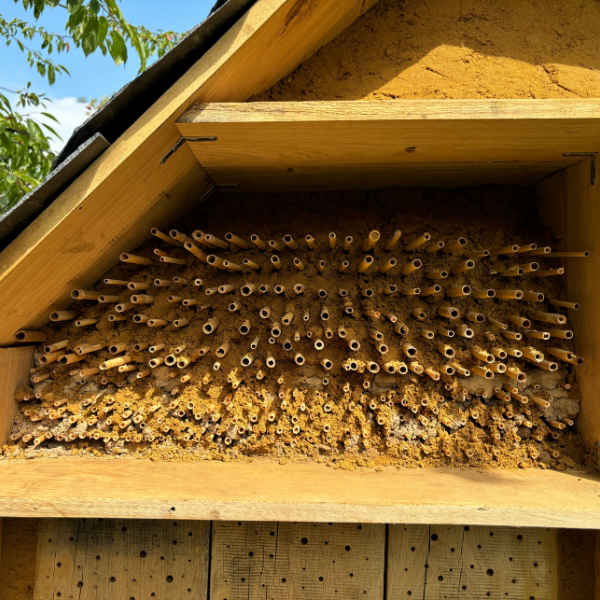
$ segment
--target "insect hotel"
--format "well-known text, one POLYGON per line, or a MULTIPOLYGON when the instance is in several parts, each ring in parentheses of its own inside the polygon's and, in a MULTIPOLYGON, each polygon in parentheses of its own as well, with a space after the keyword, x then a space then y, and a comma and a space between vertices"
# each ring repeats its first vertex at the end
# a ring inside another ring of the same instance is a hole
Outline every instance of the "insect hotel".
POLYGON ((598 272, 600 102, 592 97, 465 96, 431 97, 424 78, 410 97, 363 93, 371 84, 361 60, 388 64, 385 51, 357 58, 353 47, 395 22, 417 27, 394 2, 229 0, 175 48, 78 129, 59 157, 48 180, 1 219, 0 319, 0 516, 4 517, 0 591, 27 583, 35 600, 66 598, 374 598, 594 598, 595 530, 600 528, 598 364, 600 347, 598 272))

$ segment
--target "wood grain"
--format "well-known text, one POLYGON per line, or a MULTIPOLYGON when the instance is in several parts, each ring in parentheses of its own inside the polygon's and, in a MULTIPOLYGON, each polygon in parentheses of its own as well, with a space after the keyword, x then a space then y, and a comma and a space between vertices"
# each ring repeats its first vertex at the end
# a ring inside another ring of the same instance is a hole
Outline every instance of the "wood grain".
POLYGON ((71 289, 93 283, 112 265, 122 251, 130 251, 150 236, 150 227, 162 229, 190 210, 213 183, 185 146, 163 164, 158 162, 180 137, 174 120, 195 101, 210 102, 242 101, 269 88, 374 5, 377 0, 323 0, 316 2, 289 0, 259 0, 219 41, 65 191, 0 256, 0 295, 4 317, 0 323, 0 345, 10 345, 14 331, 21 328, 36 328, 46 323, 50 312, 69 303, 71 289), (52 268, 39 268, 51 264, 52 268))
POLYGON ((318 464, 280 464, 258 460, 249 464, 213 462, 165 463, 126 459, 87 459, 75 457, 54 460, 0 461, 0 516, 79 517, 241 520, 338 522, 471 524, 585 528, 600 528, 600 478, 584 474, 536 470, 414 469, 389 469, 380 474, 367 469, 350 472, 332 469, 318 464))
POLYGON ((587 360, 586 366, 574 368, 582 394, 581 411, 575 424, 590 449, 600 440, 600 405, 597 399, 600 386, 600 370, 595 367, 595 359, 600 356, 600 322, 597 315, 600 310, 600 281, 597 275, 600 269, 600 184, 592 186, 590 182, 590 159, 588 158, 542 182, 536 186, 540 218, 552 229, 556 237, 562 239, 557 245, 557 250, 588 250, 591 256, 585 259, 569 258, 561 260, 565 270, 568 300, 580 303, 581 309, 577 311, 567 310, 569 328, 573 329, 575 352, 587 360))
POLYGON ((239 522, 214 522, 211 570, 211 597, 230 600, 293 599, 312 599, 331 600, 341 598, 363 598, 367 600, 383 600, 385 541, 385 525, 366 524, 239 522))
POLYGON ((90 519, 45 519, 40 522, 34 592, 33 600, 53 600, 57 598, 76 598, 80 600, 127 600, 133 598, 188 598, 192 600, 205 600, 208 592, 209 536, 210 523, 202 521, 163 521, 90 519))
POLYGON ((389 529, 387 585, 389 600, 402 600, 412 596, 428 600, 443 598, 450 600, 472 600, 489 597, 515 599, 556 600, 558 592, 558 567, 559 551, 556 530, 530 528, 429 525, 391 525, 389 529))
POLYGON ((433 101, 408 100, 367 102, 315 102, 195 104, 179 120, 177 125, 184 136, 215 136, 218 140, 209 144, 191 143, 190 147, 202 165, 217 183, 238 184, 238 191, 260 191, 353 188, 375 188, 387 185, 430 185, 459 186, 477 183, 532 183, 582 159, 562 156, 574 146, 597 149, 600 145, 600 102, 596 100, 567 101, 555 100, 465 100, 433 101))
POLYGON ((32 360, 34 346, 0 349, 0 446, 6 442, 11 432, 17 410, 18 403, 14 398, 14 393, 17 388, 29 385, 30 371, 33 365, 32 360))

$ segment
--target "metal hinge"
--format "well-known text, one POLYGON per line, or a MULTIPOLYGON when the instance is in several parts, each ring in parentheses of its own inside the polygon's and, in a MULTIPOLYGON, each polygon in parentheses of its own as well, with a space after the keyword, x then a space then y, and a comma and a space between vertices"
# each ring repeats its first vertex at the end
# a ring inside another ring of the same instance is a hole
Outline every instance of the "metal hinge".
POLYGON ((164 164, 184 143, 189 142, 193 143, 202 142, 212 142, 217 141, 218 137, 181 137, 166 153, 161 159, 159 164, 164 164))
POLYGON ((597 179, 597 152, 568 152, 563 154, 564 157, 584 157, 591 156, 591 168, 590 181, 591 185, 596 185, 597 179))

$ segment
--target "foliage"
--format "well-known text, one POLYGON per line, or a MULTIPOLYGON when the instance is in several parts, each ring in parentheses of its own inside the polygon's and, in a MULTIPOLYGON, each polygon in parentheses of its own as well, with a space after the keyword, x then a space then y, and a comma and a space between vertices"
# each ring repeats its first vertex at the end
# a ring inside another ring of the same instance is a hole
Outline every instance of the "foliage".
POLYGON ((78 102, 84 105, 86 109, 86 113, 88 116, 99 110, 109 102, 112 96, 101 95, 103 96, 99 99, 93 99, 88 102, 87 97, 83 96, 78 98, 78 102))
MULTIPOLYGON (((82 50, 86 57, 98 51, 110 57, 116 65, 125 64, 132 49, 140 61, 140 72, 146 69, 149 59, 154 56, 160 57, 179 41, 180 34, 173 32, 151 31, 142 26, 134 26, 126 20, 116 0, 13 0, 17 4, 21 4, 26 11, 30 11, 37 22, 47 10, 65 11, 65 33, 59 34, 19 19, 5 20, 0 13, 0 38, 4 39, 7 46, 14 44, 19 48, 29 66, 53 85, 58 75, 69 75, 68 70, 54 60, 55 56, 77 49, 82 50)), ((0 214, 40 183, 50 170, 54 156, 50 149, 51 136, 58 137, 52 127, 40 121, 40 117, 56 121, 50 112, 36 110, 47 108, 48 99, 46 95, 33 93, 29 82, 24 90, 3 90, 17 96, 13 106, 6 95, 0 94, 0 214), (33 109, 28 114, 21 114, 22 109, 33 109)), ((90 114, 101 107, 108 100, 104 96, 99 100, 93 100, 88 105, 90 114)))

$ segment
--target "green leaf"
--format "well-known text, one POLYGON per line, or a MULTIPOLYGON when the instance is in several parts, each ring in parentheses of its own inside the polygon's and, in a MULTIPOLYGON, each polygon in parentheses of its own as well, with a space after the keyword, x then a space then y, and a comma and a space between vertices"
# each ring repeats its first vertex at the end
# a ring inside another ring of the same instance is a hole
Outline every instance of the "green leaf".
POLYGON ((89 9, 92 13, 96 15, 100 12, 101 6, 99 0, 90 0, 89 7, 89 9))
POLYGON ((36 141, 41 141, 46 140, 42 130, 36 122, 30 119, 27 119, 27 129, 31 138, 36 141))
POLYGON ((41 112, 40 114, 52 120, 57 123, 59 123, 59 122, 55 116, 49 113, 45 112, 41 112))
POLYGON ((94 52, 98 46, 99 30, 99 23, 97 18, 89 18, 83 32, 82 41, 82 48, 86 57, 94 52))
POLYGON ((120 33, 113 31, 111 33, 111 38, 112 42, 110 46, 110 53, 116 65, 119 65, 127 62, 127 48, 124 40, 120 33))
POLYGON ((108 31, 108 23, 107 19, 102 15, 99 19, 99 30, 98 45, 101 46, 103 45, 107 35, 108 31))
POLYGON ((52 85, 55 83, 55 76, 56 74, 54 66, 50 64, 48 67, 47 75, 48 77, 49 84, 52 85))
POLYGON ((81 6, 82 2, 82 0, 67 0, 66 2, 68 10, 72 14, 78 11, 81 6))
POLYGON ((48 125, 44 123, 42 123, 42 126, 49 130, 55 137, 62 141, 62 139, 54 129, 48 125))

